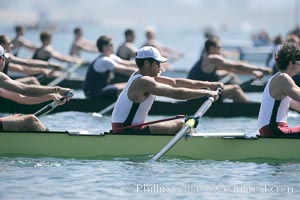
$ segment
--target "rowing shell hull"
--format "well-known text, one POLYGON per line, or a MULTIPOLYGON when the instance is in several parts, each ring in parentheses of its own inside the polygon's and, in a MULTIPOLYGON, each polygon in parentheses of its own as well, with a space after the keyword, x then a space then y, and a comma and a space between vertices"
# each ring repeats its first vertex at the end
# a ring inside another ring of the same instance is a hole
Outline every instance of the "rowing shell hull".
MULTIPOLYGON (((45 157, 69 158, 86 159, 103 159, 126 158, 133 159, 137 157, 148 160, 162 148, 171 140, 172 136, 145 135, 107 134, 100 136, 82 135, 78 136, 70 135, 66 132, 44 133, 8 132, 2 132, 0 135, 0 156, 45 157)), ((224 139, 220 137, 190 137, 186 139, 182 138, 166 155, 168 157, 176 157, 200 160, 212 160, 251 161, 275 162, 290 161, 300 161, 300 139, 267 138, 251 139, 231 138, 224 139)))
MULTIPOLYGON (((215 102, 207 112, 204 116, 217 117, 257 117, 260 107, 260 103, 251 102, 247 103, 218 102, 215 102)), ((196 111, 203 102, 195 100, 191 101, 185 102, 178 102, 174 103, 170 102, 155 101, 150 111, 149 115, 176 115, 180 114, 191 115, 196 111)), ((84 99, 72 99, 63 105, 58 107, 52 111, 52 113, 59 112, 73 111, 84 112, 98 112, 111 104, 116 101, 113 99, 104 101, 84 99)), ((0 105, 6 105, 0 107, 0 112, 17 113, 33 113, 42 108, 47 103, 35 105, 24 105, 18 104, 12 101, 4 99, 0 99, 0 105)))

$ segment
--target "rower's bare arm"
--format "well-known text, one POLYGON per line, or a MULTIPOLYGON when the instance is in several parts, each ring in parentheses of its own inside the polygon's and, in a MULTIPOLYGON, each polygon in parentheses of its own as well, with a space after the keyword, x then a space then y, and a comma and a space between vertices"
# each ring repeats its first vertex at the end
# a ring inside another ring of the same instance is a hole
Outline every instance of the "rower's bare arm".
POLYGON ((290 107, 291 108, 296 111, 300 112, 300 102, 293 100, 291 100, 290 107))
POLYGON ((118 73, 123 74, 129 76, 137 70, 136 68, 122 65, 120 64, 118 64, 115 68, 115 72, 118 73))
POLYGON ((28 96, 36 97, 39 96, 46 95, 57 92, 57 91, 61 94, 62 92, 66 93, 68 91, 60 91, 65 88, 55 87, 42 86, 32 85, 26 85, 20 82, 13 80, 6 75, 2 73, 0 75, 0 84, 2 87, 3 88, 10 91, 22 94, 28 96))
POLYGON ((218 67, 220 69, 224 69, 228 71, 240 74, 247 74, 251 73, 256 76, 260 76, 259 72, 266 74, 270 74, 272 71, 270 68, 262 67, 257 66, 249 64, 245 62, 228 60, 223 57, 219 55, 210 55, 209 58, 209 62, 214 65, 218 67))
POLYGON ((39 73, 44 74, 46 75, 50 73, 51 72, 47 69, 40 68, 36 67, 30 67, 14 64, 9 64, 9 70, 12 71, 17 72, 21 72, 28 75, 32 75, 39 74, 39 73))
POLYGON ((20 39, 22 40, 19 40, 23 46, 27 48, 27 49, 34 50, 38 49, 38 47, 39 46, 35 45, 29 41, 24 39, 20 39))
MULTIPOLYGON (((10 63, 19 64, 19 65, 23 65, 31 67, 37 67, 48 68, 53 66, 45 61, 34 59, 26 59, 18 57, 12 56, 14 55, 9 55, 10 63)), ((55 67, 59 67, 55 65, 55 66, 52 67, 55 67)))
POLYGON ((51 95, 46 95, 39 97, 32 97, 26 96, 13 92, 6 90, 2 88, 0 88, 0 96, 7 99, 14 101, 20 104, 25 104, 30 105, 42 103, 53 99, 51 95))
POLYGON ((122 59, 121 59, 117 62, 120 64, 128 67, 132 67, 137 68, 137 64, 136 66, 135 62, 122 59))
POLYGON ((51 57, 52 57, 58 60, 63 62, 74 63, 82 63, 82 60, 78 58, 70 56, 64 55, 54 50, 53 50, 49 53, 51 53, 51 57))
POLYGON ((280 84, 281 90, 284 94, 288 96, 294 100, 300 102, 300 89, 295 83, 290 76, 286 75, 284 77, 286 78, 282 79, 281 78, 280 84))
POLYGON ((86 41, 88 40, 84 40, 78 43, 78 47, 82 49, 83 50, 90 52, 97 53, 99 52, 97 47, 95 43, 94 42, 86 41))
POLYGON ((218 96, 217 92, 203 89, 193 89, 181 87, 173 87, 167 84, 162 83, 155 81, 155 79, 151 77, 147 77, 145 76, 139 80, 138 85, 139 83, 139 88, 143 90, 145 92, 143 93, 148 93, 159 96, 163 96, 176 99, 183 100, 188 100, 201 97, 207 96, 211 96, 216 97, 218 96))
POLYGON ((201 81, 194 80, 183 78, 171 78, 163 76, 157 76, 159 77, 155 77, 155 80, 161 83, 163 83, 169 85, 173 87, 183 87, 187 88, 194 89, 208 88, 214 90, 219 87, 219 88, 223 89, 224 87, 224 85, 223 84, 219 82, 215 82, 201 81))

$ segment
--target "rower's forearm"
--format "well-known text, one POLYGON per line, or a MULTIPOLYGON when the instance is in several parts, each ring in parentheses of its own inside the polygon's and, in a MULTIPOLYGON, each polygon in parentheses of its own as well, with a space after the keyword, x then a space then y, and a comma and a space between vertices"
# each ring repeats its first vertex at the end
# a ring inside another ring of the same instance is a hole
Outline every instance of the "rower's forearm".
POLYGON ((175 87, 182 87, 194 89, 205 88, 209 88, 210 86, 210 82, 206 81, 200 81, 192 80, 184 78, 176 78, 175 81, 175 87))
POLYGON ((31 67, 23 66, 23 68, 21 72, 25 73, 23 74, 31 75, 35 75, 40 73, 44 74, 44 71, 41 69, 36 67, 32 67, 31 69, 31 67))
POLYGON ((10 62, 16 64, 23 65, 31 67, 37 67, 48 68, 49 64, 48 62, 40 60, 27 59, 17 58, 13 58, 15 59, 11 59, 10 62))
POLYGON ((196 89, 198 90, 193 89, 183 88, 176 88, 176 89, 172 91, 172 93, 168 97, 181 100, 189 100, 197 98, 211 96, 211 95, 209 90, 201 89, 196 89))
POLYGON ((26 87, 20 91, 20 93, 26 96, 36 97, 46 95, 53 93, 58 93, 58 87, 41 86, 35 85, 26 85, 26 87))
POLYGON ((51 96, 50 95, 46 95, 39 97, 31 97, 22 95, 21 94, 19 98, 15 100, 17 103, 31 105, 37 104, 49 101, 51 100, 51 96))

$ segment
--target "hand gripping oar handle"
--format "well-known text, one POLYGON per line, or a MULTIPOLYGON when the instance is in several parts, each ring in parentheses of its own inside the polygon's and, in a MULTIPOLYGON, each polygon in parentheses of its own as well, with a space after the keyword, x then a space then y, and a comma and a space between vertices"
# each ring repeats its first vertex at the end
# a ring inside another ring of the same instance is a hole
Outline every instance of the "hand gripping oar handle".
MULTIPOLYGON (((39 117, 45 115, 51 111, 59 105, 56 101, 53 101, 53 102, 45 106, 33 114, 36 116, 39 117)), ((66 99, 67 98, 71 98, 74 94, 74 93, 71 89, 70 91, 66 93, 66 97, 64 97, 60 98, 60 101, 62 101, 66 99)))
MULTIPOLYGON (((194 117, 187 120, 182 128, 169 142, 166 146, 162 149, 153 157, 152 157, 150 161, 156 161, 159 159, 173 147, 189 130, 196 127, 197 123, 197 120, 201 118, 210 107, 212 103, 215 99, 213 97, 209 97, 201 106, 194 115, 194 117)), ((221 92, 221 88, 218 88, 217 90, 220 94, 221 92)))

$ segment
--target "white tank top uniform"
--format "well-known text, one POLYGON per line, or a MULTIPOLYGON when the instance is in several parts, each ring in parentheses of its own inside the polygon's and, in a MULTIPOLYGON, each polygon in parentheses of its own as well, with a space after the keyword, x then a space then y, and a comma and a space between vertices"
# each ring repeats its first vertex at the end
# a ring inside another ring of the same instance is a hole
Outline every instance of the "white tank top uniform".
POLYGON ((119 96, 112 114, 111 121, 112 125, 112 129, 117 128, 133 125, 141 124, 144 123, 147 116, 155 99, 155 96, 151 94, 142 102, 140 103, 135 103, 131 101, 128 97, 128 92, 129 88, 133 82, 133 81, 142 76, 141 74, 134 73, 129 79, 125 87, 119 96))
POLYGON ((274 122, 287 122, 288 113, 290 104, 290 97, 287 96, 281 100, 278 109, 275 105, 275 101, 276 101, 270 94, 269 88, 271 80, 281 72, 278 72, 270 78, 264 90, 262 97, 261 105, 258 120, 259 129, 269 124, 271 120, 272 114, 275 110, 273 109, 277 109, 276 121, 274 122))
POLYGON ((282 72, 278 72, 275 74, 269 79, 267 84, 264 90, 262 97, 261 105, 259 113, 258 121, 258 125, 261 135, 271 135, 267 132, 273 131, 272 135, 274 135, 275 130, 277 130, 278 123, 283 123, 287 125, 287 121, 288 113, 290 105, 291 98, 287 96, 281 100, 277 100, 272 97, 271 98, 269 86, 270 88, 270 83, 274 77, 280 73, 282 72))

